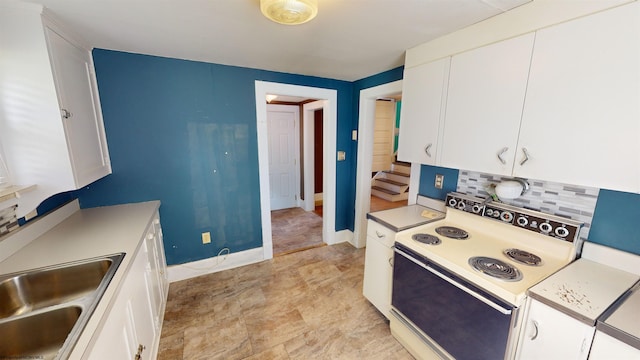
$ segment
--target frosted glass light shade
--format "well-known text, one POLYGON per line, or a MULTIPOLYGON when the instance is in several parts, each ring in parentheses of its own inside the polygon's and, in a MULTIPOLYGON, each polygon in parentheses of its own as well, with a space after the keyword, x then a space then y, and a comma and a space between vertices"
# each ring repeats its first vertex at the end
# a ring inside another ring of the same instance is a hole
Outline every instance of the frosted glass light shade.
POLYGON ((295 25, 304 23, 314 18, 317 14, 318 9, 317 4, 317 0, 260 0, 261 7, 261 11, 266 17, 275 22, 287 25, 295 25))

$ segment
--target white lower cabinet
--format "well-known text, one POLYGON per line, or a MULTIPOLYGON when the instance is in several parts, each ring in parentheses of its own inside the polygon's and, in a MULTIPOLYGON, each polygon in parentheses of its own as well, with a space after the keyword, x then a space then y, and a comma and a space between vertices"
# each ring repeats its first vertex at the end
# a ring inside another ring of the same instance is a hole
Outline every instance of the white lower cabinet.
POLYGON ((365 264, 363 286, 363 294, 386 318, 390 317, 393 264, 393 251, 392 247, 397 233, 372 220, 368 220, 367 233, 367 241, 365 253, 365 264))
POLYGON ((156 359, 164 310, 166 304, 168 285, 166 266, 162 249, 162 234, 159 225, 159 219, 157 214, 136 254, 129 254, 125 256, 135 256, 109 313, 105 315, 106 321, 103 327, 93 337, 97 339, 85 358, 93 360, 110 359, 156 359))
POLYGON ((528 311, 523 330, 520 336, 516 359, 557 359, 570 360, 587 359, 594 334, 595 328, 536 300, 528 299, 528 311))

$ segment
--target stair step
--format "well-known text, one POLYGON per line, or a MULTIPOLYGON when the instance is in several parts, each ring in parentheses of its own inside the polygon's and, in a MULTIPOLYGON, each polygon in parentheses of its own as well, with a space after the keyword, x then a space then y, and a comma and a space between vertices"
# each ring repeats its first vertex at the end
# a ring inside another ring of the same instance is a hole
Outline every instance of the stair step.
POLYGON ((388 174, 397 175, 395 176, 400 176, 408 178, 410 178, 410 174, 394 171, 383 171, 383 173, 388 174))
POLYGON ((376 178, 375 180, 377 181, 386 183, 397 186, 405 186, 409 184, 401 182, 386 178, 376 178))
POLYGON ((408 192, 400 193, 395 192, 390 190, 375 186, 372 186, 371 191, 372 195, 392 202, 399 201, 408 200, 408 192))
POLYGON ((411 164, 402 162, 393 162, 392 165, 391 170, 395 172, 403 173, 409 175, 411 172, 411 164))

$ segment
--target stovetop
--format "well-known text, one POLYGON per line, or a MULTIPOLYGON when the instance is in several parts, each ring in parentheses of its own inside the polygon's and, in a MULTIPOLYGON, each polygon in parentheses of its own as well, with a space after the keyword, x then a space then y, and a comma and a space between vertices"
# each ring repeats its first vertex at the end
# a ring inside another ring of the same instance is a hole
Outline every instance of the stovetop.
MULTIPOLYGON (((576 256, 577 244, 569 239, 560 239, 546 232, 525 230, 520 225, 502 220, 496 221, 473 211, 471 206, 468 210, 449 205, 445 219, 413 228, 398 235, 396 241, 406 246, 452 272, 501 299, 516 306, 522 305, 526 296, 526 290, 570 263, 576 256), (493 277, 486 271, 473 269, 470 259, 476 257, 489 257, 489 270, 510 273, 509 267, 515 268, 515 277, 504 280, 493 277), (539 261, 539 265, 529 265, 507 256, 504 251, 525 252, 525 258, 532 254, 533 262, 539 261), (460 228, 468 234, 467 238, 456 239, 445 236, 448 232, 454 231, 450 228, 460 228), (431 244, 412 239, 417 236, 422 238, 438 237, 440 244, 431 244), (445 227, 445 231, 435 229, 445 227)), ((531 216, 536 218, 539 223, 544 214, 533 213, 531 216)), ((576 234, 578 229, 574 229, 569 226, 571 232, 576 234)), ((499 204, 493 204, 491 208, 500 208, 499 204)))

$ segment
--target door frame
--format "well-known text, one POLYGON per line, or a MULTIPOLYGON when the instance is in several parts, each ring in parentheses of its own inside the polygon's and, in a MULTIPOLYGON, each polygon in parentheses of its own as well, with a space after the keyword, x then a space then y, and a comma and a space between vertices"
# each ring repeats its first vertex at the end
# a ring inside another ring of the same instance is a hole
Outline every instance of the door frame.
MULTIPOLYGON (((358 248, 363 248, 366 244, 366 234, 367 224, 366 213, 370 210, 371 184, 371 176, 373 149, 373 125, 375 121, 375 105, 378 98, 391 96, 402 92, 402 80, 398 80, 393 82, 361 90, 359 99, 359 113, 358 132, 355 207, 354 234, 353 245, 358 248)), ((418 189, 420 165, 412 165, 411 170, 411 181, 409 189, 409 204, 415 203, 418 189)))
POLYGON ((323 169, 323 241, 330 245, 336 242, 335 218, 336 210, 336 158, 335 154, 337 141, 337 90, 294 85, 255 80, 256 116, 260 189, 260 197, 263 253, 264 259, 273 259, 273 249, 270 205, 269 166, 266 95, 270 94, 303 97, 324 100, 323 131, 323 154, 324 158, 323 169))
POLYGON ((313 125, 315 121, 314 113, 317 110, 326 108, 326 100, 320 100, 309 103, 303 104, 303 158, 304 164, 303 168, 304 188, 305 200, 304 198, 303 207, 305 211, 312 211, 315 209, 314 188, 315 163, 314 156, 314 147, 315 141, 314 137, 315 133, 313 125))

